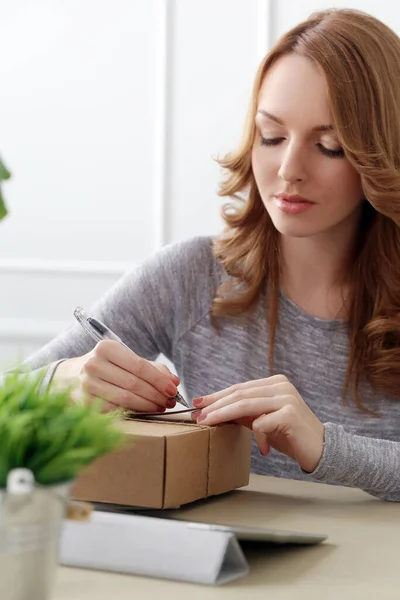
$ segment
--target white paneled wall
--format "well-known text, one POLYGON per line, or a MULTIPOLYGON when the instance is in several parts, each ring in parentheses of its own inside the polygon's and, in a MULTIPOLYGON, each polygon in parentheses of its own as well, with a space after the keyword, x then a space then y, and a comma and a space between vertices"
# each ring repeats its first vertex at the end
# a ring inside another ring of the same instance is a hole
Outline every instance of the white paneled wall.
POLYGON ((11 215, 0 225, 0 364, 9 364, 43 344, 69 322, 75 305, 90 306, 122 272, 165 244, 198 234, 218 233, 221 224, 219 214, 221 202, 216 193, 220 171, 213 157, 230 150, 239 139, 257 63, 282 32, 320 8, 350 6, 369 11, 400 31, 400 13, 395 4, 368 1, 346 2, 279 0, 36 0, 0 0, 0 83, 0 150, 14 177, 4 188, 11 215))

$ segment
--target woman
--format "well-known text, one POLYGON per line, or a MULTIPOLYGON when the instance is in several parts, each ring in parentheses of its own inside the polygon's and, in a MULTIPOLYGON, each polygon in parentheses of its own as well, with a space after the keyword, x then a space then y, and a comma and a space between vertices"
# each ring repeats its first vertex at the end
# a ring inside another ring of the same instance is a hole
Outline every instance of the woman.
POLYGON ((103 399, 105 411, 121 405, 140 412, 170 408, 180 380, 197 408, 193 418, 208 425, 235 419, 253 429, 255 441, 252 456, 252 472, 294 478, 309 478, 359 487, 386 500, 400 501, 400 316, 400 115, 400 40, 389 28, 371 16, 346 9, 318 13, 286 34, 271 51, 259 67, 241 147, 220 162, 228 174, 220 194, 235 199, 224 207, 225 230, 218 239, 198 238, 168 247, 122 278, 91 311, 119 335, 135 353, 113 341, 100 342, 95 348, 86 333, 76 324, 29 359, 30 369, 50 363, 45 379, 55 385, 75 384, 76 395, 103 399), (153 361, 162 353, 173 361, 180 378, 153 361))

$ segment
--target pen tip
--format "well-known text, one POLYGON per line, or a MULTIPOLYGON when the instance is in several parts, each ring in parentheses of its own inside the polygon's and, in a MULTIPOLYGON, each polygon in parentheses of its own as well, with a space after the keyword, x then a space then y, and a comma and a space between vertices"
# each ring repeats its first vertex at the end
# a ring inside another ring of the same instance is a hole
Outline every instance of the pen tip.
POLYGON ((180 393, 179 391, 178 391, 175 397, 177 401, 178 402, 184 406, 188 408, 190 408, 189 404, 188 403, 183 397, 180 393))

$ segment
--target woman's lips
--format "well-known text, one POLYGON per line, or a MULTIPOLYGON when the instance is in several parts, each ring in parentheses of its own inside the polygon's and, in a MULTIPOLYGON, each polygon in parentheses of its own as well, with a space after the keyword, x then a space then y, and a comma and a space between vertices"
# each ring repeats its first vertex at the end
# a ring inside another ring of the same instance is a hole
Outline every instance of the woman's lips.
POLYGON ((316 204, 299 196, 277 195, 279 196, 274 196, 275 203, 280 210, 288 214, 300 214, 309 210, 316 204))

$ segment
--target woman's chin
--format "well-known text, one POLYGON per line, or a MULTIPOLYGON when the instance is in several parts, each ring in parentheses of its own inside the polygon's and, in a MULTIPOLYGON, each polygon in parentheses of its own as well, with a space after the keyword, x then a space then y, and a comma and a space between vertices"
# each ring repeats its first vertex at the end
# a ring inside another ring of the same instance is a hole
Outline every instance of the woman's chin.
POLYGON ((305 221, 301 222, 301 220, 291 216, 290 218, 279 218, 277 219, 273 218, 271 219, 277 231, 282 235, 287 237, 304 238, 311 237, 323 231, 323 229, 317 228, 310 223, 305 221))

